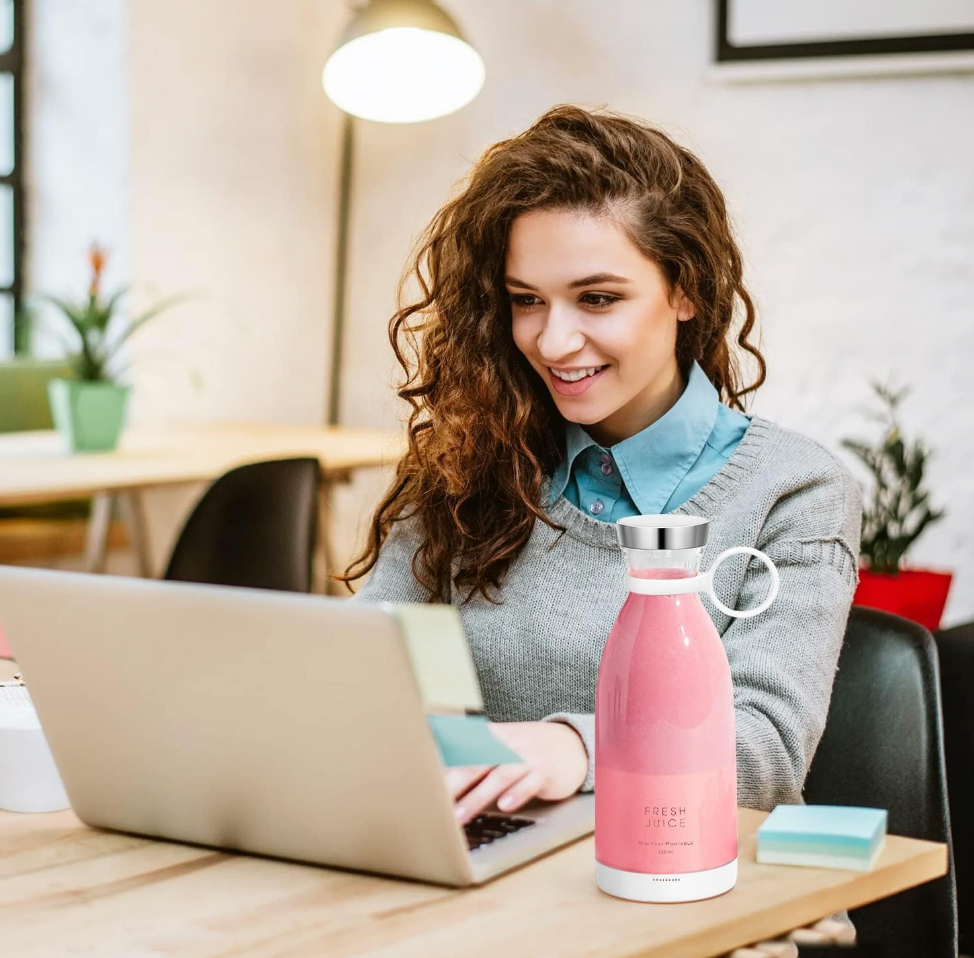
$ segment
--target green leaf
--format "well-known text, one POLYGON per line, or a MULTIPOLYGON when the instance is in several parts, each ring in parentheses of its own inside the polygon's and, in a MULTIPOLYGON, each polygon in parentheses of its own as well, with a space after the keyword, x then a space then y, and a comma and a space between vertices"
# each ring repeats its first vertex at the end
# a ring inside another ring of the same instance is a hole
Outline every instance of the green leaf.
POLYGON ((841 442, 843 446, 853 452, 864 464, 869 470, 875 474, 877 470, 877 464, 874 452, 871 448, 862 441, 846 439, 841 442))
POLYGON ((116 311, 116 307, 129 288, 128 286, 122 286, 112 294, 108 298, 105 303, 103 309, 107 311, 108 315, 106 319, 103 331, 105 338, 109 339, 109 331, 113 325, 113 320, 122 315, 116 311))
POLYGON ((884 447, 884 452, 893 466, 895 474, 901 476, 905 474, 906 467, 905 448, 903 441, 898 432, 893 431, 888 435, 884 447))
POLYGON ((909 392, 907 386, 899 389, 873 381, 872 388, 885 407, 884 415, 871 417, 884 424, 876 445, 871 446, 861 440, 843 439, 842 446, 852 452, 869 468, 874 480, 872 494, 864 504, 861 538, 861 552, 869 567, 877 571, 896 572, 907 550, 929 524, 942 517, 944 513, 930 508, 928 492, 922 486, 928 451, 922 441, 907 443, 896 417, 897 409, 909 392))
POLYGON ((100 365, 95 355, 92 341, 90 328, 86 321, 86 317, 75 307, 55 297, 41 294, 41 299, 46 300, 61 309, 79 336, 81 352, 78 361, 78 371, 79 377, 86 380, 99 378, 100 372, 100 365))

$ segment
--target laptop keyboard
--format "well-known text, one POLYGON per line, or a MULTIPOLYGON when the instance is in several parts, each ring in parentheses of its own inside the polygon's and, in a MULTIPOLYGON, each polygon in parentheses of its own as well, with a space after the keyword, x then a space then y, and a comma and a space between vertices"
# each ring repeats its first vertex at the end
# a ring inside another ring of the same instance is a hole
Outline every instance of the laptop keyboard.
POLYGON ((498 839, 503 838, 535 823, 533 819, 489 813, 479 815, 464 826, 469 849, 472 850, 489 844, 498 839))

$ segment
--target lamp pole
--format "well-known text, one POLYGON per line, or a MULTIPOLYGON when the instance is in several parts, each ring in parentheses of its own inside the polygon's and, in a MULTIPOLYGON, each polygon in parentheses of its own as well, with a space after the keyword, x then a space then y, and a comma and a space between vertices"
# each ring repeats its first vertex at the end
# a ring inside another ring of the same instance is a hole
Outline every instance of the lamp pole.
POLYGON ((354 16, 321 73, 324 91, 344 113, 342 133, 331 362, 327 416, 329 425, 338 425, 340 418, 341 376, 353 156, 353 126, 355 117, 384 122, 417 122, 447 115, 469 103, 483 86, 485 70, 480 54, 468 44, 455 21, 432 0, 370 0, 355 8, 354 16))
POLYGON ((329 384, 328 425, 339 425, 340 415, 341 377, 349 233, 354 137, 354 115, 343 111, 343 122, 339 185, 339 202, 336 245, 331 358, 329 384))

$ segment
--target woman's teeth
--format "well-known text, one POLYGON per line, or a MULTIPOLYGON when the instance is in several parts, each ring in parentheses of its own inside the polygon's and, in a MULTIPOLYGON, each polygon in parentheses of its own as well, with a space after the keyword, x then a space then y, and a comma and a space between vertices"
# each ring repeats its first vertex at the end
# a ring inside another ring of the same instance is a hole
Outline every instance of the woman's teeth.
POLYGON ((551 367, 552 374, 563 381, 574 382, 594 374, 604 368, 604 366, 599 366, 568 372, 561 372, 551 367))

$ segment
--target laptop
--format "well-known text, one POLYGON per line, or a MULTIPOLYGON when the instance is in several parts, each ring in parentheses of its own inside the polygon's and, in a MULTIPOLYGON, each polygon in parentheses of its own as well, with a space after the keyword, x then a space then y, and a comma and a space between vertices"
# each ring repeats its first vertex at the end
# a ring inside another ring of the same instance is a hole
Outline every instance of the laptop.
POLYGON ((454 818, 454 800, 445 787, 443 762, 429 725, 396 604, 364 605, 335 597, 22 568, 0 567, 0 617, 76 814, 89 826, 335 867, 367 871, 460 887, 479 884, 594 830, 594 795, 582 793, 556 803, 536 801, 509 815, 490 809, 464 829, 454 818))

